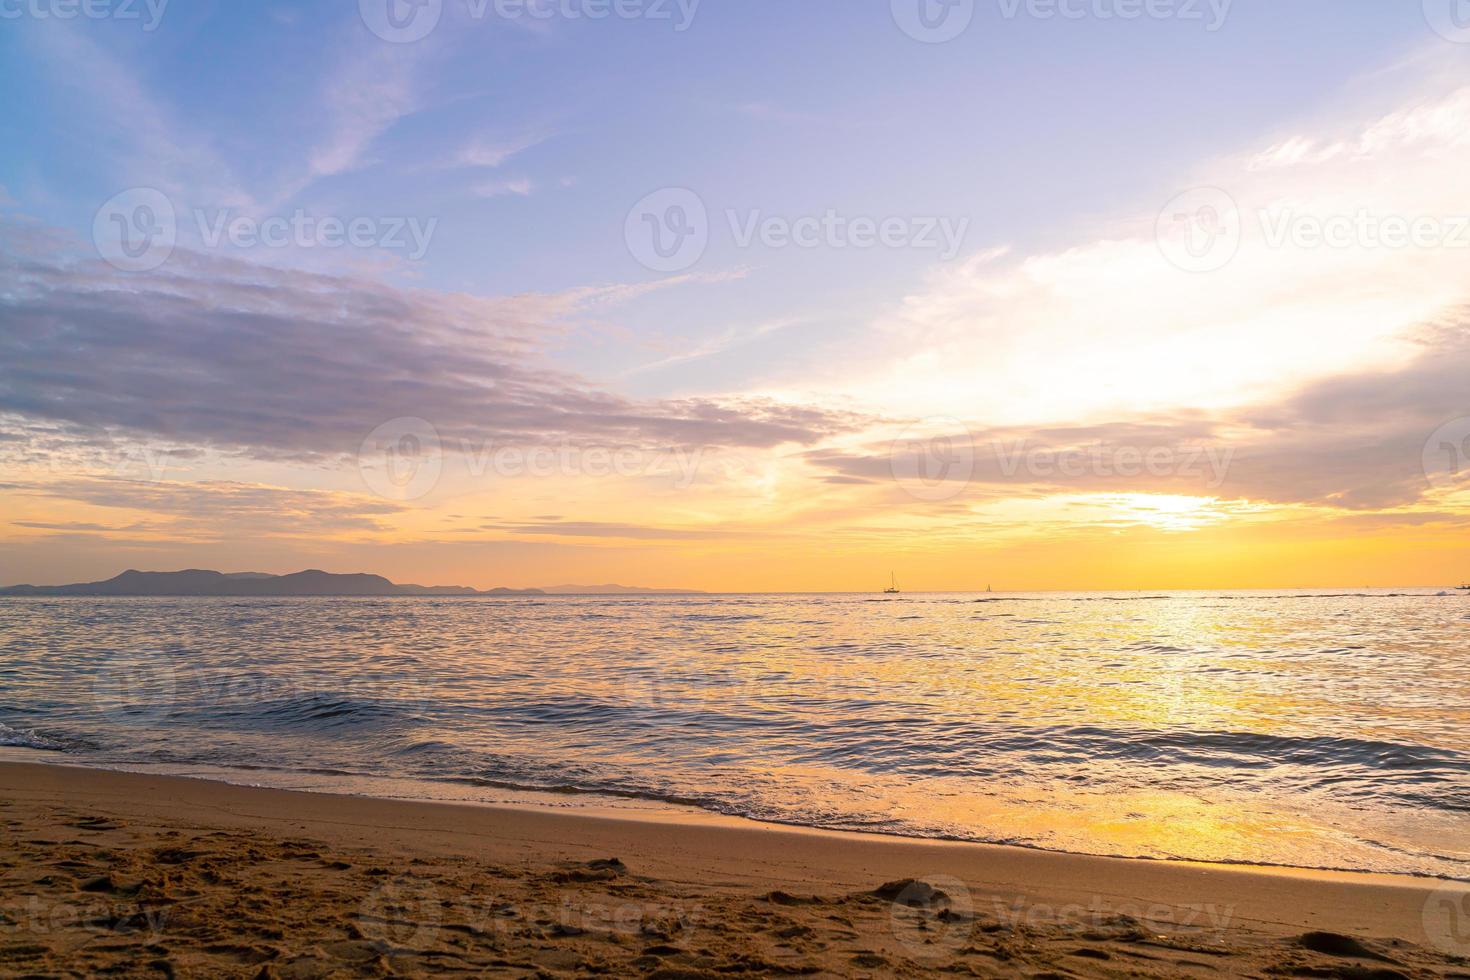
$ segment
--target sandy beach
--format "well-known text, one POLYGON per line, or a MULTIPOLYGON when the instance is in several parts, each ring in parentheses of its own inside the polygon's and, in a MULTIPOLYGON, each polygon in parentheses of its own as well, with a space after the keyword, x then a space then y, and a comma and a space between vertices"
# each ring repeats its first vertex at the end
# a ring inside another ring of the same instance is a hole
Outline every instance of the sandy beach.
POLYGON ((1292 872, 1089 857, 1010 848, 804 831, 715 818, 702 822, 615 819, 577 813, 393 801, 248 788, 208 781, 6 762, 0 766, 0 969, 7 976, 129 975, 316 977, 456 972, 519 976, 629 975, 671 979, 741 975, 869 976, 930 974, 1054 977, 1260 975, 1333 977, 1470 976, 1462 887, 1431 880, 1321 872, 1292 872))

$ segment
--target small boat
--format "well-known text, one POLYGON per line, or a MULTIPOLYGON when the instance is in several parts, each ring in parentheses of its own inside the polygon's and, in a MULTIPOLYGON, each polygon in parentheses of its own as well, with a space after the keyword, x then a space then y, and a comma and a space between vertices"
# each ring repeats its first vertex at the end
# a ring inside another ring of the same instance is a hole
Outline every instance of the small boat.
POLYGON ((896 575, 891 572, 891 586, 885 590, 885 594, 899 594, 900 591, 896 584, 896 575))
POLYGON ((1461 586, 1457 587, 1457 591, 1470 592, 1470 584, 1462 584, 1461 586))

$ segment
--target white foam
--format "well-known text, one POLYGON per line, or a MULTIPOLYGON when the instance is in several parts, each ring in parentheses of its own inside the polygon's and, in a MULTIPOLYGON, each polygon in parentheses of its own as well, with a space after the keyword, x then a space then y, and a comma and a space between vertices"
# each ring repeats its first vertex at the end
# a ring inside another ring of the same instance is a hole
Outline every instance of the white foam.
POLYGON ((22 747, 54 751, 60 751, 64 747, 58 742, 38 734, 32 730, 28 731, 17 730, 0 721, 0 746, 22 747))

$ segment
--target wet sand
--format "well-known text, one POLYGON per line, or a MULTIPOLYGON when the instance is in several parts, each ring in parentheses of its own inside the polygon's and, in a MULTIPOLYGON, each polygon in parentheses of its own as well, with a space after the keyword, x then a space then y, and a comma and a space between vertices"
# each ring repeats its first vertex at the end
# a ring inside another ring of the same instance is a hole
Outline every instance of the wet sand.
POLYGON ((926 975, 1068 977, 1165 976, 1470 977, 1470 887, 1430 880, 1322 872, 1291 872, 1068 855, 996 846, 929 842, 797 830, 723 819, 687 822, 618 819, 575 812, 416 803, 249 788, 199 780, 0 762, 0 975, 326 977, 454 972, 514 976, 644 976, 656 978, 926 975))

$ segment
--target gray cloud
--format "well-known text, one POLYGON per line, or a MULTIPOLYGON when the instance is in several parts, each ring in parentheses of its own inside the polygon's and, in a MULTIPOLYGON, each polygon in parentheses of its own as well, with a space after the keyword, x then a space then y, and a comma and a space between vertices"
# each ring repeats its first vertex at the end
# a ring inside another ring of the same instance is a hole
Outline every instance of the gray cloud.
POLYGON ((1378 530, 1436 525, 1451 528, 1470 527, 1470 515, 1441 512, 1409 512, 1405 513, 1353 513, 1335 517, 1332 523, 1355 531, 1378 530))
POLYGON ((719 537, 727 533, 717 530, 666 528, 636 524, 578 521, 557 521, 553 522, 504 525, 491 524, 483 525, 484 529, 506 531, 517 534, 630 539, 643 540, 693 540, 719 537))
POLYGON ((29 521, 13 521, 11 525, 31 529, 71 532, 118 532, 135 531, 143 528, 139 525, 134 525, 116 528, 93 523, 78 522, 53 523, 29 521))
POLYGON ((1285 399, 1207 418, 1197 415, 1034 429, 983 428, 947 434, 948 448, 905 442, 870 446, 859 452, 808 451, 804 456, 834 483, 896 484, 895 474, 939 473, 947 458, 952 479, 970 484, 969 493, 1013 496, 1064 491, 1181 493, 1286 504, 1313 504, 1364 511, 1410 505, 1422 499, 1430 488, 1422 463, 1427 439, 1446 421, 1470 416, 1470 329, 1458 326, 1428 330, 1418 341, 1418 353, 1402 366, 1362 371, 1308 384, 1285 399), (1164 452, 1174 465, 1170 472, 1120 474, 1115 467, 1118 449, 1164 452), (1196 448, 1230 456, 1221 480, 1207 458, 1185 467, 1196 448), (1054 464, 1057 454, 1068 455, 1081 466, 1077 473, 1060 473, 1054 464), (1049 464, 1040 472, 1026 464, 1033 451, 1049 464), (1095 452, 1111 462, 1100 468, 1085 462, 1095 452))
MULTIPOLYGON (((102 507, 144 511, 159 515, 165 520, 145 527, 166 537, 213 539, 228 537, 313 535, 336 531, 377 531, 383 529, 380 519, 401 510, 397 504, 366 496, 315 490, 300 490, 224 481, 186 483, 97 478, 71 478, 51 481, 31 489, 33 495, 102 507)), ((114 531, 102 525, 55 525, 15 522, 21 526, 62 531, 114 531)), ((120 530, 140 530, 137 525, 120 530)))
POLYGON ((100 262, 70 260, 12 237, 0 245, 0 413, 92 438, 141 437, 267 458, 310 458, 352 453, 374 427, 398 417, 423 417, 449 439, 475 444, 562 441, 648 445, 769 447, 786 443, 808 444, 859 423, 854 416, 756 399, 631 401, 540 362, 534 352, 565 318, 598 303, 616 302, 626 292, 620 287, 495 299, 396 288, 358 278, 289 271, 179 251, 156 274, 122 274, 100 262))

